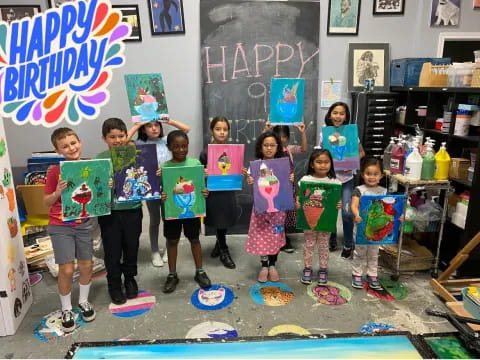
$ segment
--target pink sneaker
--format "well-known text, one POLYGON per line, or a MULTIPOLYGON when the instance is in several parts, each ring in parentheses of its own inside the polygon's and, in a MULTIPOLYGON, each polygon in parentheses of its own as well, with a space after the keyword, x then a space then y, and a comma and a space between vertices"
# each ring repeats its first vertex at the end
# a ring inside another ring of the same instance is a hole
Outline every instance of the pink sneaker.
POLYGON ((275 267, 274 266, 270 266, 268 269, 268 273, 269 279, 270 281, 275 282, 279 281, 279 275, 275 267))
POLYGON ((269 274, 268 268, 264 267, 262 267, 258 275, 257 281, 262 283, 267 282, 268 278, 268 272, 269 274))

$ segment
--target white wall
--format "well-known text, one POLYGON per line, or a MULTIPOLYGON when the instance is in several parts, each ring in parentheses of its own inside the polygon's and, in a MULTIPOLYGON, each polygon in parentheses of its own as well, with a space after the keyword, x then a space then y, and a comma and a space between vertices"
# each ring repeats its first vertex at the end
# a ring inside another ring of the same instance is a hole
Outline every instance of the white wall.
MULTIPOLYGON (((85 120, 74 128, 82 139, 84 156, 93 156, 106 148, 101 139, 101 125, 104 119, 115 116, 124 119, 129 127, 130 119, 123 78, 124 73, 162 72, 164 78, 169 111, 172 117, 186 123, 191 126, 190 140, 191 144, 190 155, 196 157, 202 146, 201 82, 199 36, 199 4, 201 0, 183 0, 184 6, 186 35, 174 35, 151 36, 147 0, 135 2, 130 0, 110 0, 115 5, 138 3, 140 14, 143 42, 126 42, 126 65, 114 71, 114 77, 109 87, 111 101, 102 108, 98 119, 90 121, 85 120)), ((362 4, 358 36, 327 36, 327 23, 328 0, 321 0, 320 39, 320 80, 335 79, 347 82, 347 55, 349 42, 363 42, 368 43, 379 42, 391 44, 391 58, 414 57, 435 57, 439 33, 448 31, 467 32, 480 32, 480 11, 472 11, 472 0, 462 0, 460 27, 433 28, 429 26, 431 0, 406 0, 406 7, 404 16, 372 16, 373 0, 363 0, 362 4)), ((12 166, 23 167, 32 151, 52 150, 49 138, 53 130, 29 125, 17 126, 5 118, 5 127, 9 145, 12 166)), ((0 0, 0 5, 40 4, 42 9, 47 9, 47 0, 0 0)), ((319 113, 319 118, 322 123, 325 112, 323 108, 319 113)), ((349 95, 344 88, 343 100, 349 101, 349 95)), ((69 126, 65 121, 59 126, 69 126)))

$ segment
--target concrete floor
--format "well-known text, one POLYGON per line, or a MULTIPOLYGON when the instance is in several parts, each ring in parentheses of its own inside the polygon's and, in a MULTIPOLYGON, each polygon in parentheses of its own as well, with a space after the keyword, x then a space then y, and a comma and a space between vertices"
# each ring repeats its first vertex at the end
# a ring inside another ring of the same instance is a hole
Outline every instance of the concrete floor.
MULTIPOLYGON (((42 317, 60 307, 55 278, 46 273, 43 280, 33 288, 34 302, 16 334, 0 339, 0 358, 63 358, 73 342, 110 341, 114 339, 144 340, 149 339, 182 339, 193 326, 206 321, 218 321, 232 325, 241 336, 265 336, 272 327, 283 324, 299 325, 312 333, 355 333, 363 325, 369 322, 381 322, 395 325, 398 329, 418 333, 444 332, 454 330, 445 319, 426 316, 423 309, 433 305, 442 310, 446 309, 442 301, 434 295, 428 283, 430 272, 420 272, 413 275, 402 275, 400 280, 409 290, 408 298, 400 301, 385 301, 369 296, 365 291, 350 288, 351 274, 349 261, 340 258, 340 251, 333 252, 330 257, 329 280, 345 285, 353 292, 350 303, 340 306, 332 306, 317 304, 306 294, 306 286, 298 281, 303 268, 302 245, 303 234, 294 235, 294 244, 296 251, 292 254, 280 253, 278 264, 281 280, 295 292, 295 298, 287 306, 273 307, 258 305, 249 297, 249 290, 256 282, 256 276, 259 269, 259 259, 246 253, 244 249, 245 235, 228 236, 228 243, 238 268, 233 270, 225 269, 217 259, 212 259, 209 255, 214 243, 214 237, 202 237, 204 266, 213 283, 221 283, 231 288, 235 293, 235 299, 229 307, 214 312, 198 310, 190 304, 190 297, 197 285, 193 280, 194 266, 188 241, 183 238, 180 244, 178 267, 180 282, 175 293, 165 295, 161 289, 168 271, 166 267, 155 268, 151 265, 148 232, 142 234, 139 256, 138 281, 140 289, 148 290, 156 296, 157 304, 153 309, 142 315, 131 318, 121 318, 111 315, 108 309, 110 301, 107 291, 105 277, 96 278, 91 286, 90 299, 97 312, 96 320, 68 336, 49 343, 43 343, 34 337, 33 328, 42 317)), ((74 283, 73 300, 75 305, 78 298, 78 283, 74 283)), ((144 217, 144 229, 148 229, 148 216, 144 217)), ((388 269, 380 269, 384 273, 388 273, 388 269)))

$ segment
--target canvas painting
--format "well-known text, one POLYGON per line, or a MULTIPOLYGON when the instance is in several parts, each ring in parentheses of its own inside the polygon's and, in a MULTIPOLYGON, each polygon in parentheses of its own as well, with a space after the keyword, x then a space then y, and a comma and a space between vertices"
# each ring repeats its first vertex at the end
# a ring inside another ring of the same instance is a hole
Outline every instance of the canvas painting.
POLYGON ((128 74, 124 76, 131 116, 134 123, 141 122, 147 122, 161 119, 164 117, 168 117, 168 109, 163 79, 161 73, 149 73, 147 74, 128 74))
POLYGON ((113 147, 111 151, 114 174, 115 202, 124 202, 144 200, 152 200, 161 198, 161 190, 159 177, 156 174, 158 167, 156 148, 156 144, 148 144, 144 145, 133 145, 113 147))
POLYGON ((108 159, 100 159, 97 160, 64 161, 60 163, 60 172, 61 178, 67 181, 67 188, 62 191, 61 199, 62 201, 62 212, 64 221, 107 215, 111 213, 111 192, 108 184, 112 174, 112 162, 108 159))
POLYGON ((244 154, 244 144, 208 144, 208 168, 207 187, 209 191, 241 190, 243 179, 242 173, 244 154))
POLYGON ((359 156, 358 128, 356 124, 351 124, 338 127, 331 126, 323 127, 322 130, 322 136, 323 140, 322 147, 330 151, 334 161, 334 166, 335 170, 356 170, 360 168, 359 156))
POLYGON ((253 187, 254 203, 254 208, 257 213, 285 211, 294 209, 293 192, 293 186, 289 179, 290 173, 290 163, 287 157, 269 160, 258 160, 250 162, 250 167, 251 175, 254 179, 253 187))
POLYGON ((432 0, 431 12, 430 19, 430 26, 458 26, 460 19, 460 0, 432 0))
POLYGON ((304 94, 305 80, 298 78, 271 78, 270 97, 270 110, 269 119, 272 124, 282 124, 289 125, 302 123, 304 111, 304 94))
POLYGON ((297 210, 297 229, 330 232, 336 232, 337 219, 339 210, 336 207, 341 198, 342 186, 338 184, 320 183, 303 181, 300 183, 299 196, 299 201, 302 207, 297 210))
POLYGON ((205 187, 204 167, 201 165, 196 166, 170 167, 162 168, 163 189, 167 196, 165 203, 165 216, 167 220, 200 217, 205 216, 206 210, 205 200, 202 191, 205 187))
POLYGON ((363 195, 360 199, 360 204, 359 209, 362 222, 357 225, 356 245, 362 245, 397 244, 399 232, 401 224, 400 218, 403 214, 406 199, 405 195, 363 195))

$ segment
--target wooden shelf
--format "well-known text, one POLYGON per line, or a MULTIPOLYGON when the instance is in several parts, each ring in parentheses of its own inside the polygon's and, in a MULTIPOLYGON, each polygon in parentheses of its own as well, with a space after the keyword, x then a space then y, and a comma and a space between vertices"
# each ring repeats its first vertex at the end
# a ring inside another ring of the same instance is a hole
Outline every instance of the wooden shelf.
POLYGON ((460 184, 470 188, 472 185, 472 183, 467 180, 463 179, 451 178, 449 178, 450 181, 454 183, 460 184))
POLYGON ((417 87, 391 87, 391 91, 398 92, 414 91, 417 92, 435 92, 442 93, 440 92, 449 93, 480 93, 480 87, 421 87, 415 86, 417 87))

